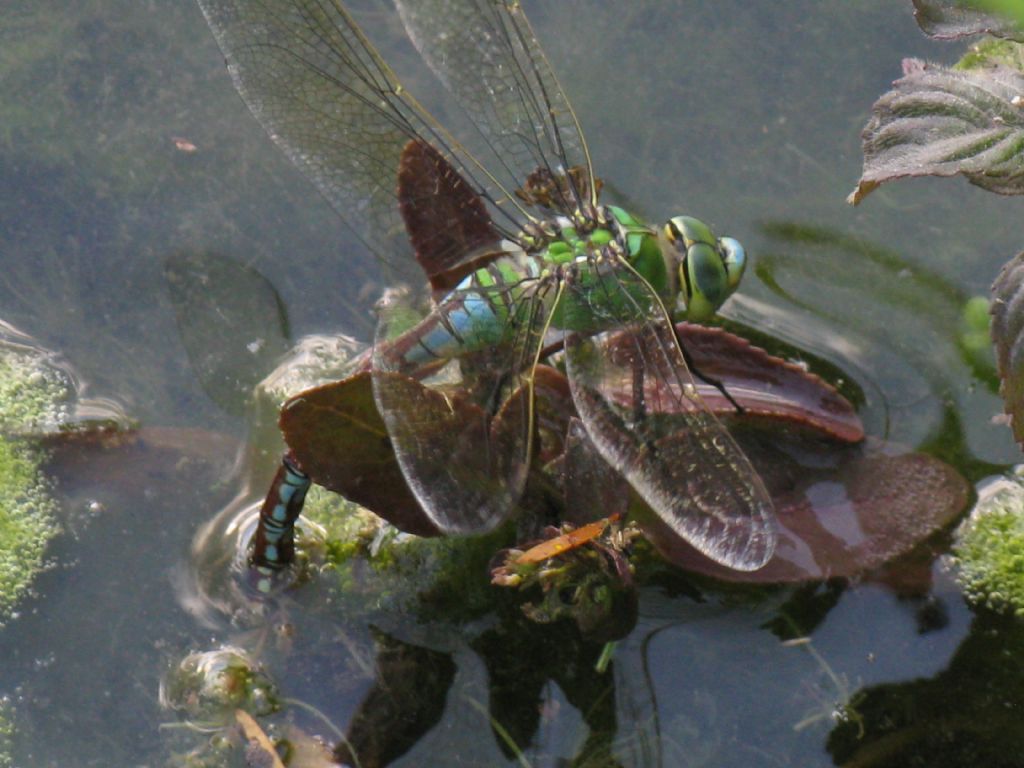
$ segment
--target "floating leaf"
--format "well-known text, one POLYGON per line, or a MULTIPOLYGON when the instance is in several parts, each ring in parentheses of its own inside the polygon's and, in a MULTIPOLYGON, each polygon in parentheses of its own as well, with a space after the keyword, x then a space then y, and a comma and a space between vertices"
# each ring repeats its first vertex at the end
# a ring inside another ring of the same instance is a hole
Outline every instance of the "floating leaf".
POLYGON ((345 380, 302 392, 287 402, 281 412, 280 425, 292 453, 304 471, 318 484, 336 492, 376 513, 404 531, 426 536, 437 535, 437 530, 429 520, 408 488, 398 464, 384 423, 377 410, 373 395, 371 374, 363 372, 345 380))
MULTIPOLYGON (((296 460, 313 481, 371 510, 404 531, 428 536, 437 533, 407 486, 373 397, 371 373, 364 370, 346 379, 301 392, 284 405, 279 423, 296 460)), ((798 424, 837 440, 853 442, 863 438, 863 430, 850 404, 820 378, 769 354, 724 331, 689 325, 680 325, 682 339, 703 371, 720 379, 747 412, 744 418, 798 424)), ((561 468, 571 506, 567 518, 580 525, 616 511, 625 511, 629 486, 574 436, 569 424, 575 413, 565 376, 552 368, 540 365, 534 374, 535 414, 537 429, 536 449, 541 465, 556 461, 561 468)), ((734 414, 734 407, 713 386, 699 385, 710 408, 723 414, 734 414)), ((442 397, 414 380, 394 374, 376 374, 400 377, 410 399, 442 397)), ((465 410, 465 422, 482 421, 478 406, 450 396, 444 406, 465 410)), ((515 403, 503 408, 501 413, 518 411, 515 403)))
POLYGON ((918 24, 928 36, 938 39, 954 39, 973 35, 984 34, 1024 41, 1024 33, 1018 21, 1006 15, 992 12, 999 9, 1000 4, 1009 7, 1009 3, 1000 3, 993 0, 983 0, 972 2, 961 0, 913 0, 915 9, 914 14, 918 24))
POLYGON ((772 435, 737 434, 741 445, 770 488, 780 528, 779 541, 773 558, 762 569, 752 572, 736 572, 725 568, 702 556, 654 517, 640 521, 645 533, 667 559, 685 568, 724 579, 769 583, 848 577, 871 570, 904 553, 953 520, 966 506, 969 488, 965 480, 949 465, 923 454, 886 455, 877 445, 845 446, 772 435))
POLYGON ((1024 444, 1024 341, 1022 337, 1024 326, 1024 253, 1020 253, 1004 266, 992 287, 991 322, 991 334, 995 348, 1005 412, 1010 415, 1014 437, 1017 442, 1024 444))
POLYGON ((452 290, 465 276, 501 255, 498 236, 482 199, 437 149, 422 141, 412 140, 403 148, 398 176, 398 195, 401 214, 418 263, 426 274, 434 291, 443 292, 452 290))
MULTIPOLYGON (((845 442, 858 442, 864 435, 862 424, 848 401, 824 380, 801 367, 773 356, 744 339, 720 329, 685 323, 677 325, 678 334, 689 355, 695 369, 707 378, 718 380, 745 411, 744 419, 761 418, 798 424, 845 442)), ((735 414, 735 408, 716 387, 696 379, 701 398, 713 412, 727 416, 735 414)), ((688 406, 691 402, 659 396, 650 391, 646 401, 688 406)), ((628 403, 632 395, 632 381, 622 380, 618 387, 623 403, 628 403)), ((645 383, 649 388, 659 384, 652 378, 645 383)))
POLYGON ((860 182, 847 201, 855 205, 882 183, 905 177, 963 175, 973 184, 1000 194, 1012 195, 1024 193, 1024 75, 1008 67, 998 66, 981 70, 957 71, 909 59, 904 64, 905 76, 874 104, 871 119, 862 133, 864 166, 860 182))

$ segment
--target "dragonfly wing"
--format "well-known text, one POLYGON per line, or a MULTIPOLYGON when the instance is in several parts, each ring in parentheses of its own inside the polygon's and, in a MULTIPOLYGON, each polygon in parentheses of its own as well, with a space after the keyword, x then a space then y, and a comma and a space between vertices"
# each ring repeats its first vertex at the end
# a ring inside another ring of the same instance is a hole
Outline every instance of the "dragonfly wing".
POLYGON ((649 285, 625 264, 602 266, 601 273, 571 281, 565 300, 568 310, 591 318, 589 328, 579 323, 566 340, 567 369, 574 401, 592 442, 605 460, 623 475, 650 506, 677 534, 710 558, 736 570, 757 570, 772 557, 777 537, 773 504, 760 478, 730 434, 700 399, 666 311, 649 285))
POLYGON ((500 256, 499 237, 484 203, 437 149, 422 141, 410 140, 403 150, 398 178, 398 196, 401 214, 417 261, 429 279, 431 288, 436 292, 446 292, 453 289, 475 269, 500 256))
MULTIPOLYGON (((495 209, 494 200, 512 194, 495 188, 494 180, 442 126, 411 97, 341 3, 316 0, 198 0, 227 61, 236 88, 271 138, 304 173, 382 262, 392 267, 392 278, 420 281, 405 233, 396 191, 403 153, 410 140, 431 143, 472 190, 495 209)), ((461 254, 439 253, 442 248, 460 246, 458 239, 432 246, 424 240, 431 234, 420 232, 418 246, 427 248, 447 265, 456 265, 461 254)), ((510 238, 519 230, 519 221, 506 208, 496 231, 510 238)), ((439 227, 433 231, 441 239, 445 231, 439 227)))
POLYGON ((539 169, 554 177, 572 168, 582 168, 583 178, 571 178, 558 207, 570 213, 584 203, 596 203, 596 187, 587 146, 574 111, 551 68, 518 2, 503 0, 395 0, 407 32, 423 59, 460 103, 479 132, 495 163, 491 168, 507 189, 516 189, 539 169))
POLYGON ((509 297, 507 286, 453 291, 431 313, 408 328, 411 308, 400 297, 390 296, 381 312, 380 334, 374 348, 374 395, 404 477, 426 514, 443 531, 454 533, 482 532, 498 525, 512 514, 523 490, 529 469, 532 439, 533 409, 531 377, 548 314, 543 296, 546 288, 538 282, 530 297, 509 297), (487 307, 505 315, 494 326, 474 328, 467 318, 479 322, 487 307), (441 342, 453 329, 466 347, 455 357, 441 342))

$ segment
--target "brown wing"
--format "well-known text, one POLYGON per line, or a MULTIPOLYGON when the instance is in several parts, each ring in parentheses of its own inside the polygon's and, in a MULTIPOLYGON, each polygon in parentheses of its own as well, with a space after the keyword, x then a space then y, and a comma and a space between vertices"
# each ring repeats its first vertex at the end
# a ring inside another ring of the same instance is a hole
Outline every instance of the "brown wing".
POLYGON ((417 261, 428 277, 432 289, 441 292, 450 291, 468 274, 500 255, 499 237, 483 201, 441 153, 430 144, 412 139, 404 147, 400 161, 397 193, 401 214, 417 261))

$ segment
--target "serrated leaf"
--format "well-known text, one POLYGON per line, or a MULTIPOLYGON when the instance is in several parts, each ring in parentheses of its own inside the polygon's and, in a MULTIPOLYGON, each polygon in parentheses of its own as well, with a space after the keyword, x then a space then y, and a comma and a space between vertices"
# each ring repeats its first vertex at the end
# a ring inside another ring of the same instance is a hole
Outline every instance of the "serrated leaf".
POLYGON ((992 287, 991 322, 991 333, 996 352, 998 373, 1000 378, 1005 412, 1010 415, 1014 439, 1024 445, 1024 352, 1024 253, 1020 253, 1004 266, 992 287))
POLYGON ((871 119, 862 133, 864 168, 859 184, 847 201, 855 205, 880 184, 904 177, 964 175, 971 183, 999 194, 1014 195, 1024 193, 1024 75, 1007 67, 995 67, 983 70, 958 71, 909 59, 904 65, 905 76, 874 104, 871 119))
POLYGON ((963 0, 913 0, 915 9, 914 14, 918 24, 928 36, 938 39, 955 39, 972 35, 987 34, 1024 42, 1024 32, 1018 20, 1009 15, 995 12, 1001 9, 1009 10, 1010 3, 990 0, 976 0, 970 3, 963 0))

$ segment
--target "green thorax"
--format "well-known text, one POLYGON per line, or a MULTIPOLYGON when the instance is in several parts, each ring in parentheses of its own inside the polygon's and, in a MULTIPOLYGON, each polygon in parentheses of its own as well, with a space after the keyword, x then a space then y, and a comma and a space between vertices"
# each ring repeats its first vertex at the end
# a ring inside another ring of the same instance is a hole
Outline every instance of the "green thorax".
POLYGON ((666 298, 671 286, 664 256, 655 231, 648 225, 619 207, 609 205, 604 209, 610 215, 610 219, 605 226, 599 226, 583 232, 563 216, 556 220, 557 236, 541 249, 531 255, 540 262, 542 268, 566 265, 576 261, 583 263, 589 255, 596 255, 615 241, 619 244, 627 262, 650 284, 661 297, 666 298))

